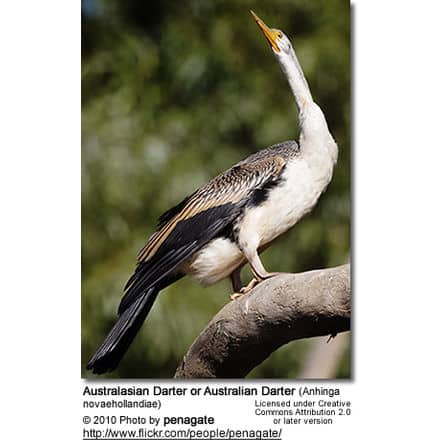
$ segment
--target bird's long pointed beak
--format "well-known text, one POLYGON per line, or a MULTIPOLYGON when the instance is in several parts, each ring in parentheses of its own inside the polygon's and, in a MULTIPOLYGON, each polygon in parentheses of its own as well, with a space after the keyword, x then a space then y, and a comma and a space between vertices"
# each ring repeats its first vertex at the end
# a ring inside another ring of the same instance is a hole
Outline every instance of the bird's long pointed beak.
POLYGON ((267 26, 251 9, 250 12, 254 18, 257 24, 258 25, 269 42, 271 46, 276 52, 280 52, 280 48, 277 44, 277 37, 276 33, 267 26))

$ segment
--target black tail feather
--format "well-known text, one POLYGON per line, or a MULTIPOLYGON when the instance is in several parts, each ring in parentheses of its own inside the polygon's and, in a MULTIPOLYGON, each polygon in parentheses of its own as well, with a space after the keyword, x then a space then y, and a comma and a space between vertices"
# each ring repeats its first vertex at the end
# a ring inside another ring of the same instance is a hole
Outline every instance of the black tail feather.
POLYGON ((153 286, 148 289, 119 316, 118 320, 109 333, 102 344, 89 361, 86 368, 93 371, 96 374, 101 374, 113 370, 119 363, 138 332, 149 312, 159 292, 159 288, 153 286))

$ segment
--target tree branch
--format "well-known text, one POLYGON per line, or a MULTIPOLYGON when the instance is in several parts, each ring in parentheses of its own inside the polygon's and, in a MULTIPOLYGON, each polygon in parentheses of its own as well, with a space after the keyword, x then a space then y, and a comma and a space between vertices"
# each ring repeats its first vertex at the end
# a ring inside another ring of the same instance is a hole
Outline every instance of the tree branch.
POLYGON ((250 293, 226 305, 211 321, 193 343, 175 373, 175 378, 240 378, 245 376, 279 347, 291 341, 310 337, 336 334, 350 329, 351 299, 350 274, 350 264, 328 269, 311 271, 298 274, 283 274, 262 282, 250 293))

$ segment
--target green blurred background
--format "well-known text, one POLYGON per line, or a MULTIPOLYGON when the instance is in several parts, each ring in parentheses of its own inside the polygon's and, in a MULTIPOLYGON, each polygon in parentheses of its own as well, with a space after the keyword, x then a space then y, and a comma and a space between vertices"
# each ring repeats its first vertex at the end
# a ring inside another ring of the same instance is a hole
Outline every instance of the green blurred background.
MULTIPOLYGON (((113 324, 124 284, 134 269, 136 254, 153 230, 159 215, 208 180, 256 150, 287 139, 298 139, 298 115, 288 85, 266 41, 248 11, 252 8, 269 26, 282 29, 292 40, 316 101, 324 111, 331 131, 340 147, 339 158, 332 183, 311 215, 294 228, 291 233, 264 253, 263 260, 268 270, 295 272, 343 264, 349 259, 350 230, 350 3, 345 0, 272 0, 268 1, 196 0, 179 1, 89 0, 82 2, 82 363, 82 377, 93 377, 83 367, 113 324)), ((171 377, 187 348, 212 317, 228 300, 231 289, 229 280, 204 289, 191 279, 184 279, 162 292, 144 326, 116 371, 106 377, 171 377)), ((249 374, 251 378, 293 378, 299 374, 313 341, 298 341, 284 346, 249 374)), ((347 346, 337 368, 336 377, 350 377, 350 354, 347 346)), ((247 282, 251 275, 246 269, 243 279, 247 282)))

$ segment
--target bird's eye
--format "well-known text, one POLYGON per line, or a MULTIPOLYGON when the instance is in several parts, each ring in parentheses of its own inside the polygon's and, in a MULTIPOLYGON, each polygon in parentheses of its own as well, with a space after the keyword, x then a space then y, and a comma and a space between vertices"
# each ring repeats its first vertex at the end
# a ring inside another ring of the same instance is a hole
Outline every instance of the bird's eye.
POLYGON ((280 31, 277 32, 277 37, 281 39, 283 36, 282 32, 280 31))

